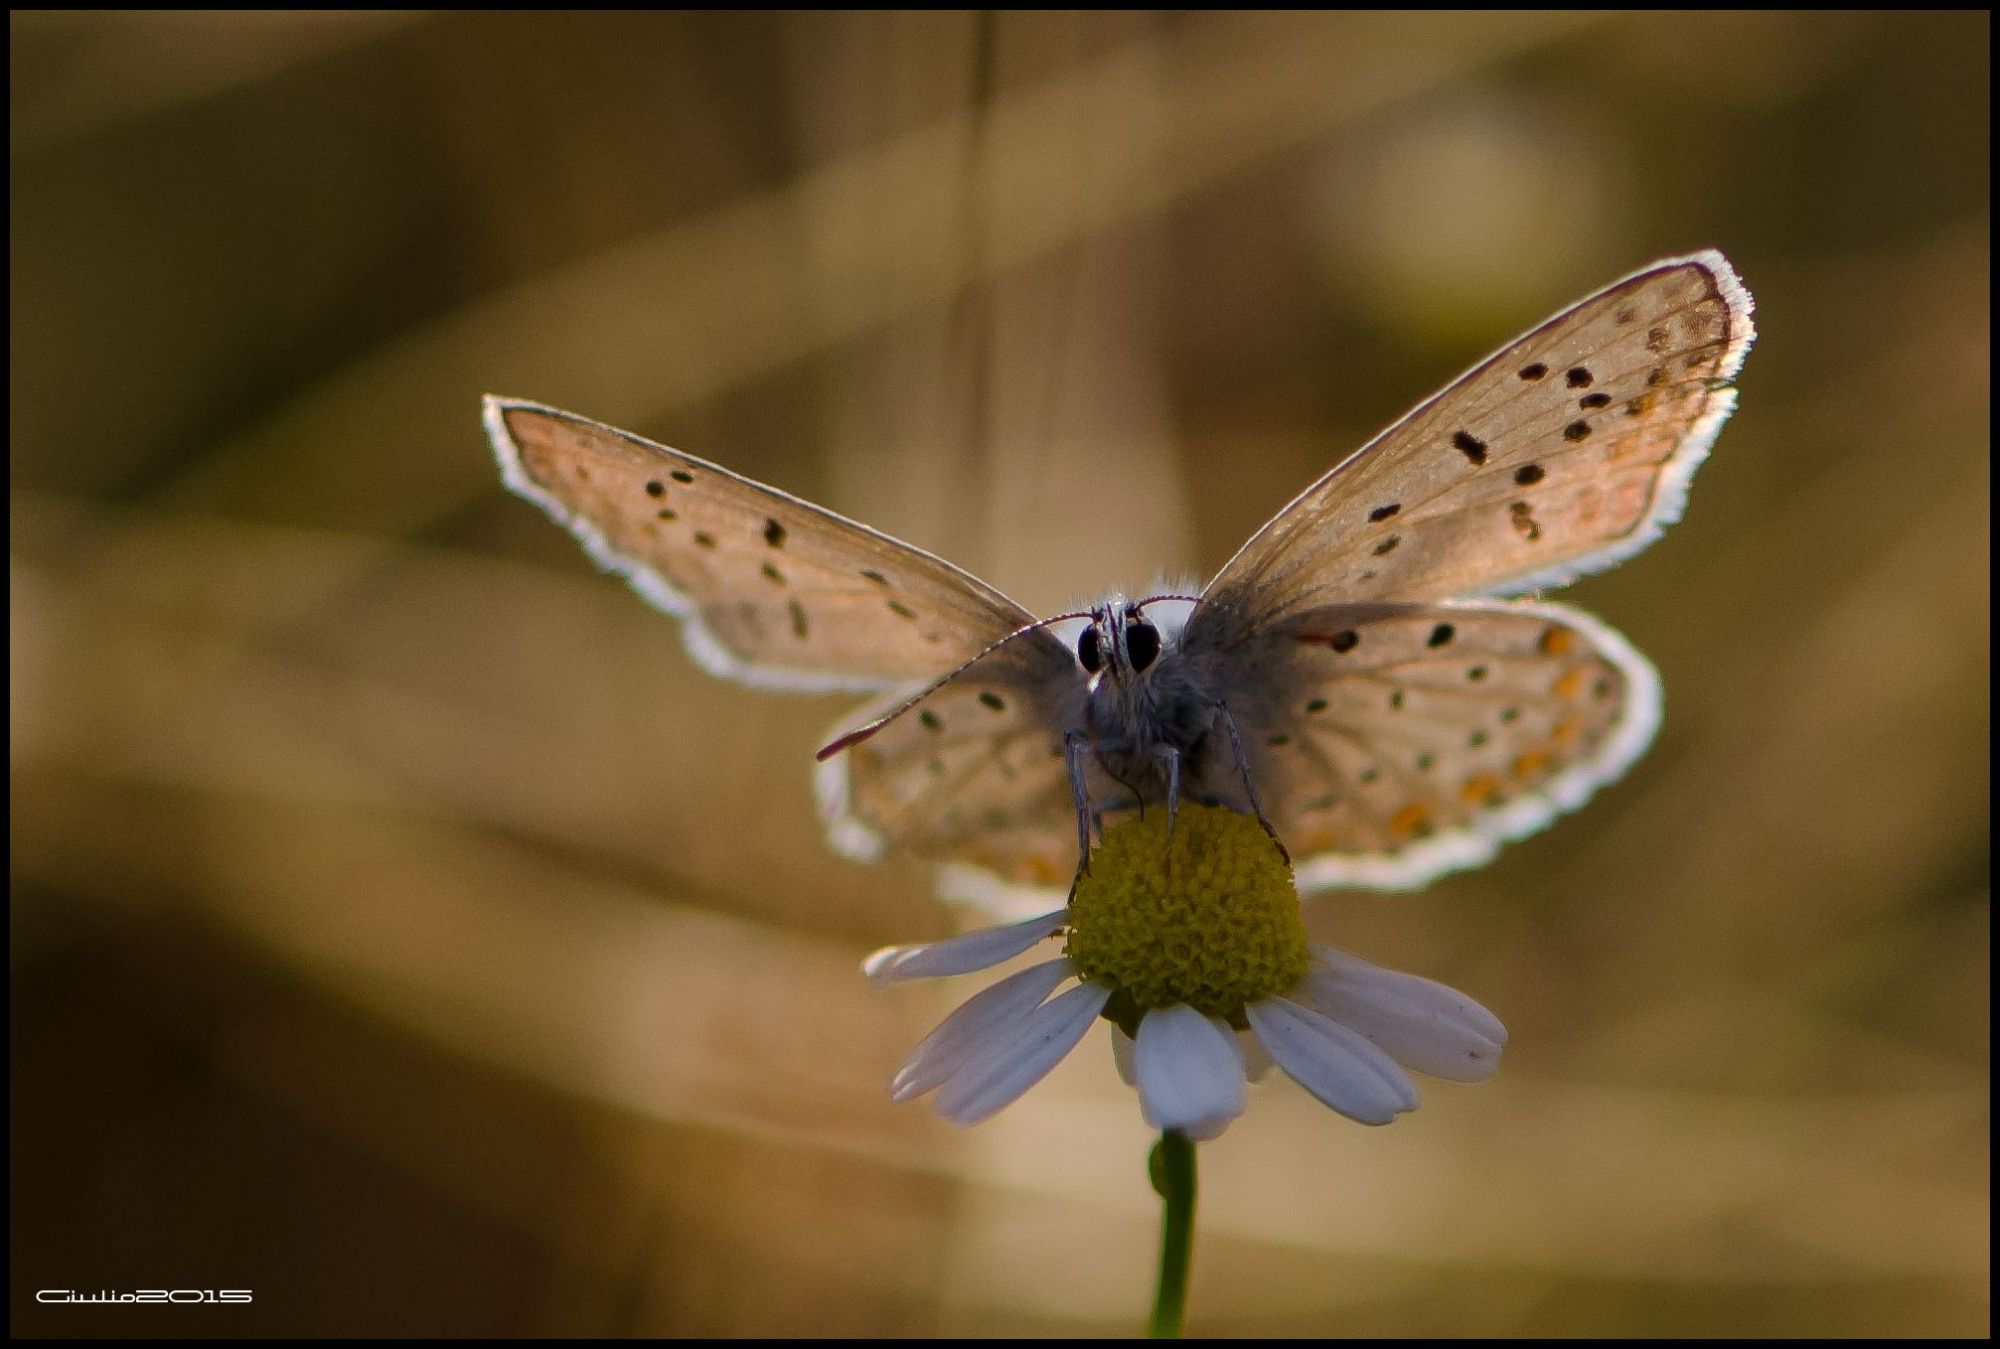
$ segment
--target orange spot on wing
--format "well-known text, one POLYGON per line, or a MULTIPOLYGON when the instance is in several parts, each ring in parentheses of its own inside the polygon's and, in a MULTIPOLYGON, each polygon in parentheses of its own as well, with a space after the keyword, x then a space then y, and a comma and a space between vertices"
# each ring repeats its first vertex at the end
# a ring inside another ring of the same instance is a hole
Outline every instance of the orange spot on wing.
POLYGON ((1498 779, 1490 775, 1480 775, 1466 780, 1461 789, 1461 795, 1466 804, 1474 806, 1497 804, 1500 788, 1498 779))
POLYGON ((1581 695, 1586 674, 1585 668, 1580 667, 1569 671, 1556 680, 1552 690, 1556 696, 1566 699, 1574 699, 1581 695))
POLYGON ((1559 656, 1566 654, 1572 650, 1575 644, 1575 634, 1565 628, 1551 626, 1544 631, 1539 644, 1541 652, 1546 655, 1559 656))
POLYGON ((1062 878, 1059 869, 1045 858, 1037 856, 1029 860, 1028 869, 1035 882, 1042 884, 1054 884, 1062 878))
POLYGON ((1512 766, 1512 772, 1517 779, 1527 781, 1539 775, 1549 767, 1552 758, 1548 753, 1540 751, 1529 751, 1517 757, 1512 766))
POLYGON ((1389 818, 1388 825, 1393 833, 1405 836, 1415 836, 1428 831, 1431 821, 1431 812, 1428 806, 1420 802, 1411 802, 1398 810, 1389 818))
POLYGON ((1338 846, 1338 836, 1329 828, 1319 828, 1304 837, 1298 845, 1303 852, 1311 853, 1332 850, 1338 846))
POLYGON ((1514 776, 1524 783, 1533 777, 1540 777, 1554 759, 1542 751, 1532 749, 1514 760, 1514 776))

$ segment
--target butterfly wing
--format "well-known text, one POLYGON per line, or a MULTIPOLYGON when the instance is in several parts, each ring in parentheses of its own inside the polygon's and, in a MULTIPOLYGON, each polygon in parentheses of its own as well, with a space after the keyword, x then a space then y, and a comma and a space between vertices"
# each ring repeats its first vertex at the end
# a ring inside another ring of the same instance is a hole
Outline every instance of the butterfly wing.
POLYGON ((1660 688, 1655 670, 1621 636, 1583 613, 1552 603, 1473 600, 1426 604, 1387 602, 1327 605, 1292 614, 1248 643, 1264 674, 1254 695, 1233 702, 1268 818, 1295 856, 1300 887, 1412 888, 1441 873, 1483 863, 1505 841, 1535 832, 1559 814, 1575 808, 1643 753, 1659 724, 1660 688))
POLYGON ((1252 631, 1296 609, 1337 600, 1425 600, 1473 594, 1519 594, 1604 569, 1648 546, 1683 509, 1690 478, 1734 406, 1733 379, 1753 338, 1751 298, 1722 254, 1708 251, 1652 265, 1563 311, 1467 372, 1314 483, 1260 530, 1212 580, 1191 628, 1226 623, 1252 631))
POLYGON ((506 484, 572 531, 602 568, 621 574, 653 605, 681 619, 686 647, 704 668, 755 686, 803 691, 874 690, 946 673, 1033 620, 1033 615, 977 578, 922 550, 702 460, 581 417, 537 404, 488 396, 484 420, 506 484))
POLYGON ((838 753, 823 752, 816 779, 821 809, 836 848, 857 860, 875 861, 887 847, 980 868, 1009 883, 1043 887, 1068 882, 1077 864, 1076 816, 1067 776, 1062 728, 1079 724, 1086 685, 1080 668, 1067 648, 1042 628, 1009 642, 938 685, 914 703, 901 691, 861 713, 862 730, 837 738, 838 753))
POLYGON ((1298 860, 1300 885, 1406 887, 1485 860, 1501 842, 1533 832, 1620 774, 1647 746, 1659 722, 1658 675, 1619 635, 1585 615, 1556 605, 1447 599, 1556 586, 1639 552, 1681 513, 1690 479, 1734 405, 1733 378, 1753 337, 1751 298, 1719 252, 1657 263, 1568 308, 1482 362, 1326 474, 1265 525, 1211 581, 1182 635, 1183 652, 1208 667, 1245 731, 1265 811, 1298 860))

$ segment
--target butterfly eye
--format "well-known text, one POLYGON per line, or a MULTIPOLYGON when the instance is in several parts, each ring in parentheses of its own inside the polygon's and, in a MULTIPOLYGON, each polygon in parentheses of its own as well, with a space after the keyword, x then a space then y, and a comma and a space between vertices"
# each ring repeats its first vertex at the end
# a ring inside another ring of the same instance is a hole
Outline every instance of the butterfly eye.
POLYGON ((1077 653, 1079 661, 1087 671, 1094 674, 1098 672, 1102 665, 1102 655, 1098 630, 1093 626, 1085 629, 1078 638, 1077 653))
POLYGON ((1157 658, 1161 645, 1161 639, 1157 628, 1149 622, 1140 619, 1126 623, 1124 630, 1124 639, 1129 664, 1134 671, 1144 671, 1157 658))

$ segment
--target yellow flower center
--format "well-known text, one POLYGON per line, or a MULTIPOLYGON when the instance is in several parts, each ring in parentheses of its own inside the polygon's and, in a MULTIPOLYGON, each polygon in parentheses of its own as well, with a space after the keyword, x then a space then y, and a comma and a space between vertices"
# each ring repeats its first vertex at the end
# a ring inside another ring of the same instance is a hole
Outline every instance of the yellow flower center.
POLYGON ((1078 881, 1071 899, 1066 954, 1084 978, 1115 989, 1104 1015, 1133 1033, 1140 1016, 1150 1009, 1183 1003, 1242 1027, 1245 1004, 1294 989, 1307 973, 1310 958, 1293 877, 1277 846, 1254 817, 1221 808, 1182 804, 1169 840, 1165 810, 1154 809, 1111 826, 1090 856, 1089 872, 1078 881))

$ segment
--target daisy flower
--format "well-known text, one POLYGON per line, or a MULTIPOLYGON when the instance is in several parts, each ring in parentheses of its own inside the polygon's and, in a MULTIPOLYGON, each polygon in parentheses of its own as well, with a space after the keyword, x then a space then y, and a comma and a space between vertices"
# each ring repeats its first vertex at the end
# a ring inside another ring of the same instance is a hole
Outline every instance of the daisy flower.
POLYGON ((1481 1081, 1494 1073, 1507 1032, 1491 1013, 1461 992, 1307 940, 1291 871, 1254 818, 1228 810, 1184 804, 1170 836, 1161 810, 1108 828, 1066 905, 1042 916, 937 942, 884 948, 862 965, 875 986, 989 969, 1050 940, 1063 939, 1062 953, 1013 973, 966 1001, 915 1048, 891 1080, 892 1097, 901 1102, 935 1091, 936 1111, 961 1126, 981 1122, 1015 1100, 1066 1056, 1100 1017, 1112 1023, 1114 1053, 1122 1078, 1136 1086, 1148 1125, 1199 1140, 1216 1137, 1246 1106, 1246 1084, 1275 1064, 1331 1109, 1367 1125, 1385 1124, 1419 1104, 1408 1070, 1461 1082, 1481 1081))

